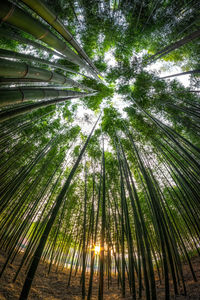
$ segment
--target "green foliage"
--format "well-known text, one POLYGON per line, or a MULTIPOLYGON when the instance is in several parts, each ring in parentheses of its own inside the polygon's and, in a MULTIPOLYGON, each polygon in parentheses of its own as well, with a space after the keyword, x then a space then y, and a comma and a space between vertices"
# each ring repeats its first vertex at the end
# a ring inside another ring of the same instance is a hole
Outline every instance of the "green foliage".
POLYGON ((57 62, 62 65, 71 69, 77 72, 79 72, 80 69, 78 65, 76 65, 73 63, 65 59, 58 59, 58 61, 57 62))
POLYGON ((87 151, 89 156, 90 157, 95 160, 99 161, 101 158, 102 153, 100 144, 98 131, 96 130, 94 135, 93 136, 90 141, 90 145, 89 143, 87 151))
POLYGON ((113 107, 109 107, 104 109, 104 115, 102 121, 102 130, 109 134, 111 136, 115 135, 117 130, 121 129, 123 125, 123 121, 120 117, 120 115, 118 111, 114 108, 113 107))
POLYGON ((99 109, 101 102, 102 104, 103 99, 111 99, 114 93, 114 88, 111 86, 107 86, 103 83, 98 83, 97 81, 85 78, 82 81, 82 83, 93 89, 97 92, 96 95, 88 97, 86 97, 83 99, 84 105, 90 109, 94 110, 94 111, 99 109))

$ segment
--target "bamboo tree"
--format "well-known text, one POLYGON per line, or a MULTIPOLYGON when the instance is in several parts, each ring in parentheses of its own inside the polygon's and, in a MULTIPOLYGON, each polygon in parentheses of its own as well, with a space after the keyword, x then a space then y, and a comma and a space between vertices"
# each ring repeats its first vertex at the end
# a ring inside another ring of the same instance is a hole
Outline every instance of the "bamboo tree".
POLYGON ((53 209, 49 220, 46 226, 33 257, 33 259, 26 278, 20 297, 20 299, 27 299, 32 282, 43 251, 49 234, 59 210, 68 189, 75 173, 78 167, 84 153, 92 135, 95 128, 100 117, 100 115, 96 122, 81 151, 68 177, 63 186, 61 191, 57 197, 54 208, 53 209))
POLYGON ((60 99, 53 99, 46 101, 41 101, 37 103, 29 104, 14 108, 3 111, 0 112, 0 123, 10 119, 26 113, 30 113, 33 110, 44 107, 52 105, 59 103, 66 102, 64 101, 69 100, 72 98, 62 98, 60 99))
MULTIPOLYGON (((0 37, 7 39, 9 38, 18 42, 21 44, 25 44, 27 46, 33 46, 35 49, 43 51, 49 53, 49 54, 57 56, 63 59, 64 57, 63 55, 58 52, 54 51, 54 50, 39 43, 30 39, 26 38, 15 32, 16 33, 12 33, 10 30, 6 30, 5 28, 0 28, 0 37)), ((11 27, 12 29, 12 26, 11 27)))
POLYGON ((85 86, 69 78, 66 78, 65 76, 55 72, 50 71, 36 67, 29 66, 28 64, 24 63, 16 62, 5 59, 0 59, 0 77, 10 78, 31 79, 38 80, 42 82, 50 82, 59 83, 63 85, 66 84, 71 86, 75 86, 75 87, 87 89, 85 86))
MULTIPOLYGON (((95 254, 95 247, 97 240, 97 233, 99 221, 99 215, 100 205, 101 193, 102 179, 103 161, 101 161, 100 178, 100 180, 98 192, 98 199, 96 217, 95 224, 95 228, 93 240, 91 255, 90 272, 89 284, 88 291, 87 300, 90 300, 92 295, 93 278, 94 272, 95 254)), ((93 180, 93 194, 94 192, 94 178, 93 180)))
POLYGON ((88 65, 78 56, 61 40, 54 34, 45 26, 40 22, 24 11, 13 4, 6 0, 2 0, 1 3, 0 17, 3 22, 8 22, 8 23, 17 27, 24 31, 29 33, 35 37, 35 38, 40 40, 44 42, 55 49, 62 54, 69 60, 83 68, 93 75, 96 76, 96 75, 88 65))
POLYGON ((101 228, 101 232, 100 251, 100 260, 99 279, 99 286, 98 299, 101 300, 103 299, 104 281, 104 271, 105 257, 104 259, 105 251, 104 249, 105 245, 105 232, 106 212, 106 202, 105 204, 106 198, 106 182, 105 163, 104 144, 104 138, 103 140, 102 160, 103 171, 102 172, 103 177, 102 180, 102 203, 101 207, 102 209, 101 214, 102 212, 101 228))
MULTIPOLYGON (((58 63, 52 62, 48 60, 42 59, 38 57, 36 57, 32 55, 24 54, 9 50, 1 49, 0 50, 0 57, 16 59, 20 59, 39 63, 48 65, 49 66, 63 70, 69 72, 76 74, 78 74, 87 77, 86 75, 80 73, 75 71, 72 69, 58 63)), ((1 36, 1 32, 0 34, 1 36)), ((40 46, 39 44, 38 46, 40 46)), ((55 55, 57 55, 56 53, 55 55)))
POLYGON ((66 90, 55 89, 45 88, 36 88, 36 89, 29 87, 19 87, 21 88, 0 89, 0 106, 6 106, 10 104, 14 104, 27 102, 28 101, 43 100, 51 98, 63 98, 84 97, 89 94, 74 91, 66 90))
POLYGON ((83 229, 83 238, 82 261, 82 278, 81 276, 82 282, 82 299, 86 298, 85 297, 86 292, 85 291, 85 280, 86 262, 86 223, 87 205, 87 171, 87 167, 85 164, 85 187, 84 204, 84 212, 83 229))
POLYGON ((98 75, 98 70, 81 47, 79 46, 78 42, 74 39, 72 35, 67 28, 63 24, 59 19, 45 4, 38 0, 36 1, 26 0, 22 1, 26 4, 36 12, 51 25, 67 40, 76 50, 87 62, 95 71, 98 75))
POLYGON ((186 75, 191 74, 196 74, 200 73, 200 70, 191 70, 189 71, 183 72, 175 74, 162 77, 161 78, 161 79, 165 79, 174 77, 186 75))
POLYGON ((159 59, 168 54, 172 51, 179 48, 184 45, 198 38, 199 38, 200 34, 200 29, 198 28, 197 30, 186 36, 180 40, 177 41, 171 44, 157 52, 153 55, 148 58, 148 60, 151 60, 151 62, 155 60, 159 59))

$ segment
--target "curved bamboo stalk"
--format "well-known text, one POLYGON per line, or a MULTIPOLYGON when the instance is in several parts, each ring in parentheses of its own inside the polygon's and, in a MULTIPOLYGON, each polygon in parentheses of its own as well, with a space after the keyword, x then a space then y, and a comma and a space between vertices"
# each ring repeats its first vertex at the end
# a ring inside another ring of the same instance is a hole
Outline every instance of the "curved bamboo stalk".
POLYGON ((190 34, 179 40, 169 45, 157 52, 153 55, 148 58, 147 57, 147 61, 153 62, 154 61, 161 58, 171 52, 175 50, 176 49, 178 49, 184 45, 200 37, 200 27, 197 27, 198 29, 190 34))

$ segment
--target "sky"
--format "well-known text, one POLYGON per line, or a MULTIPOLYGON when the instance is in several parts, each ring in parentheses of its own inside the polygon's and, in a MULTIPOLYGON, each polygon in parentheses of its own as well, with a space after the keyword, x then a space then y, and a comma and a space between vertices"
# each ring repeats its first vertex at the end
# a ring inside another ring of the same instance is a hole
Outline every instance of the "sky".
MULTIPOLYGON (((178 66, 173 66, 175 65, 171 63, 163 60, 159 60, 154 63, 149 65, 146 69, 148 71, 152 71, 159 72, 159 76, 161 77, 168 76, 174 74, 183 72, 183 70, 178 66)), ((189 87, 190 83, 190 75, 188 74, 189 75, 184 75, 170 78, 164 80, 170 80, 170 81, 175 79, 180 82, 186 87, 189 87)))
MULTIPOLYGON (((87 135, 89 134, 93 125, 95 121, 98 117, 93 111, 89 109, 84 107, 83 102, 78 99, 74 101, 79 103, 76 113, 75 124, 80 126, 83 133, 87 135)), ((174 74, 183 72, 180 66, 174 66, 174 64, 170 62, 167 62, 163 60, 159 60, 147 66, 146 69, 148 71, 153 71, 157 73, 159 77, 162 77, 174 74)), ((113 106, 121 113, 124 118, 126 117, 126 112, 122 111, 127 105, 122 96, 116 93, 115 92, 112 101, 113 106)), ((108 67, 113 67, 117 64, 116 60, 114 56, 114 48, 105 53, 104 59, 108 67)), ((182 83, 186 87, 188 87, 190 83, 190 75, 186 75, 182 76, 176 77, 164 80, 171 80, 175 79, 182 83)), ((102 101, 101 109, 106 106, 106 101, 102 101)), ((144 53, 140 54, 143 55, 144 53)))
MULTIPOLYGON (((147 71, 153 71, 158 72, 160 77, 162 77, 174 74, 183 72, 183 71, 180 66, 175 66, 174 63, 162 60, 157 60, 156 62, 149 65, 146 68, 147 71)), ((114 56, 114 49, 110 50, 105 54, 105 60, 106 64, 110 67, 114 67, 117 63, 114 56)), ((189 87, 190 83, 190 75, 182 75, 184 76, 173 77, 175 78, 165 79, 167 80, 171 80, 175 79, 182 83, 185 87, 189 87)), ((145 54, 145 51, 144 51, 140 54, 143 55, 145 54)))

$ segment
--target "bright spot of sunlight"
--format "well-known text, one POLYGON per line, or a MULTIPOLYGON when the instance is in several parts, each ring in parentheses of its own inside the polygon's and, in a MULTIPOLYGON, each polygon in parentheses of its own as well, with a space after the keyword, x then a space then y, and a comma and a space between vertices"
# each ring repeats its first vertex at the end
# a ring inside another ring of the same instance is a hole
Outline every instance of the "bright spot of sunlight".
POLYGON ((95 246, 94 248, 95 254, 99 254, 100 252, 100 246, 96 245, 95 246))
POLYGON ((108 67, 113 67, 117 65, 117 63, 113 53, 114 51, 114 49, 112 49, 105 53, 105 61, 108 67))
POLYGON ((122 95, 118 94, 119 93, 114 93, 112 100, 112 104, 114 108, 118 110, 118 111, 121 115, 123 118, 127 118, 127 114, 124 110, 125 107, 127 107, 127 104, 125 100, 122 95))

